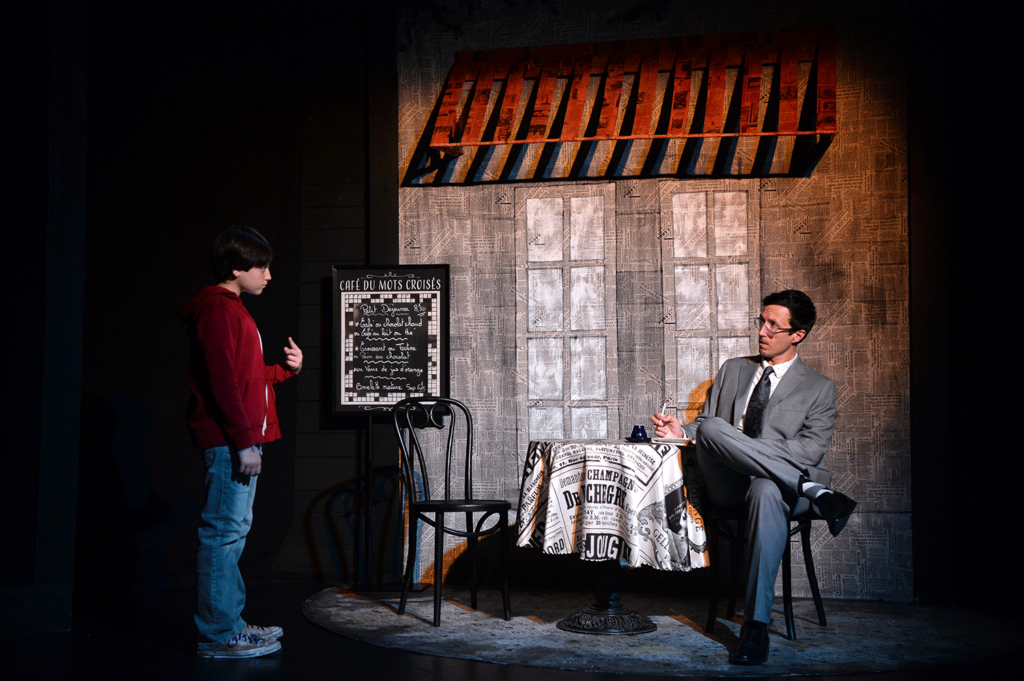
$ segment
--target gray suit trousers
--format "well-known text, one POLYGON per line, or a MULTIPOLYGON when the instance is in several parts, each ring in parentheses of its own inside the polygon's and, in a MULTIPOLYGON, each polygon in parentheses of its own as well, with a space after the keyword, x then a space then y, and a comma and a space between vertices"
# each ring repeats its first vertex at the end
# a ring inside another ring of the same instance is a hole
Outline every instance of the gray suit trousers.
POLYGON ((797 487, 801 472, 791 462, 779 457, 776 450, 763 441, 746 436, 730 423, 718 417, 710 417, 701 422, 696 433, 697 460, 705 480, 705 489, 709 501, 720 508, 729 509, 745 505, 747 510, 746 535, 746 560, 749 570, 746 592, 745 620, 768 623, 770 619, 776 578, 788 538, 789 518, 806 511, 810 505, 808 500, 800 496, 797 487))

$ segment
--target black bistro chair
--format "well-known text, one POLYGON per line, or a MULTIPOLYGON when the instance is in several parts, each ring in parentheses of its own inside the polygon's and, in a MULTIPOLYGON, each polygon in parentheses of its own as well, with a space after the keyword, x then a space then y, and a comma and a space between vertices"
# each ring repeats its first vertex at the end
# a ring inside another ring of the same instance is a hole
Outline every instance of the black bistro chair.
MULTIPOLYGON (((735 614, 737 594, 743 587, 741 583, 745 532, 746 508, 741 508, 724 510, 714 508, 706 508, 703 514, 707 531, 708 545, 717 551, 720 537, 727 540, 731 547, 729 599, 726 618, 732 618, 735 614), (735 523, 735 532, 730 524, 735 523)), ((796 640, 792 598, 791 539, 796 533, 800 534, 809 585, 815 605, 820 626, 826 626, 826 618, 816 576, 810 544, 810 534, 812 522, 820 518, 809 511, 790 518, 789 534, 782 560, 784 614, 788 640, 796 640)), ((708 618, 705 629, 706 633, 712 633, 717 619, 721 559, 712 557, 713 582, 710 597, 708 618)))
POLYGON ((471 572, 471 608, 477 609, 476 551, 478 538, 499 532, 502 580, 503 614, 505 620, 510 620, 509 553, 509 501, 474 499, 472 489, 473 426, 470 411, 465 405, 453 399, 433 397, 403 399, 393 407, 394 428, 400 445, 405 482, 409 497, 408 528, 409 546, 398 613, 404 614, 418 550, 417 539, 417 522, 422 521, 434 527, 434 599, 433 626, 440 626, 441 586, 445 534, 467 538, 471 572), (435 470, 443 479, 441 485, 432 483, 423 446, 427 427, 442 431, 436 439, 445 441, 444 454, 444 470, 435 470), (452 514, 463 515, 462 521, 453 526, 448 524, 445 517, 452 514), (462 489, 458 487, 460 455, 462 459, 462 489), (497 522, 486 528, 485 523, 495 515, 497 522), (456 439, 456 430, 465 437, 464 444, 456 439), (474 514, 480 517, 474 523, 474 514))

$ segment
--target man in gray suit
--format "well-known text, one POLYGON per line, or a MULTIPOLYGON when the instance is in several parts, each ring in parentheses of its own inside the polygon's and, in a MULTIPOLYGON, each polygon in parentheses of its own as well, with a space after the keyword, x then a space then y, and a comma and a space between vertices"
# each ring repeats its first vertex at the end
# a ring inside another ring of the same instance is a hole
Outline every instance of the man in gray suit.
POLYGON ((758 331, 759 356, 729 359, 721 366, 701 413, 693 423, 682 425, 675 416, 655 413, 651 418, 657 437, 693 438, 709 501, 719 508, 746 507, 748 540, 746 558, 749 569, 744 620, 737 649, 730 659, 735 664, 762 664, 767 658, 769 646, 767 627, 771 613, 775 580, 788 537, 788 518, 812 508, 826 520, 834 537, 841 531, 857 502, 828 488, 832 476, 823 463, 835 428, 835 382, 803 365, 796 350, 812 328, 817 315, 812 301, 802 291, 788 290, 770 294, 763 299, 761 315, 753 322, 758 331))

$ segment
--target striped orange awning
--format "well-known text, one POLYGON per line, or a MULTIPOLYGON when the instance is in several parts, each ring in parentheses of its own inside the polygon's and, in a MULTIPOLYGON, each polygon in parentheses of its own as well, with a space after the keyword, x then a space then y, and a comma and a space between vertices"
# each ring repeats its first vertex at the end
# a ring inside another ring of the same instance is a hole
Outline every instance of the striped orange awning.
POLYGON ((836 134, 836 40, 834 28, 823 27, 717 35, 459 52, 408 163, 403 183, 407 186, 641 177, 757 177, 806 175, 815 167, 836 134))
POLYGON ((430 147, 457 154, 461 147, 548 142, 835 134, 836 130, 836 47, 833 29, 810 29, 523 48, 458 52, 445 85, 440 110, 430 138, 430 147), (814 99, 815 117, 811 126, 801 126, 798 91, 801 62, 810 63, 814 90, 805 94, 814 99), (778 97, 777 119, 766 121, 767 106, 761 106, 764 93, 778 97), (739 92, 738 113, 732 120, 724 105, 739 92), (777 85, 761 83, 764 66, 772 67, 777 85), (736 71, 732 92, 726 92, 729 68, 736 71), (625 75, 633 75, 632 88, 623 89, 625 75), (524 97, 524 83, 534 81, 528 97, 524 97), (600 87, 590 87, 593 77, 600 77, 600 87), (694 72, 702 74, 694 93, 694 72), (703 102, 702 112, 696 112, 695 102, 703 102), (627 119, 622 115, 628 108, 633 114, 627 119))

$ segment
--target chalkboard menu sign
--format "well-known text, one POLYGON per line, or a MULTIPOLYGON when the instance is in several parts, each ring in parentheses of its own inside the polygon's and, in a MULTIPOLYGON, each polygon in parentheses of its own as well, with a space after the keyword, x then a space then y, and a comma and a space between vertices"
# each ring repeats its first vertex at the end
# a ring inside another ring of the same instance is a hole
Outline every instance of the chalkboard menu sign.
POLYGON ((448 370, 449 308, 449 269, 447 265, 408 265, 385 267, 332 267, 335 353, 334 412, 375 411, 389 408, 404 398, 418 396, 449 396, 448 370))

